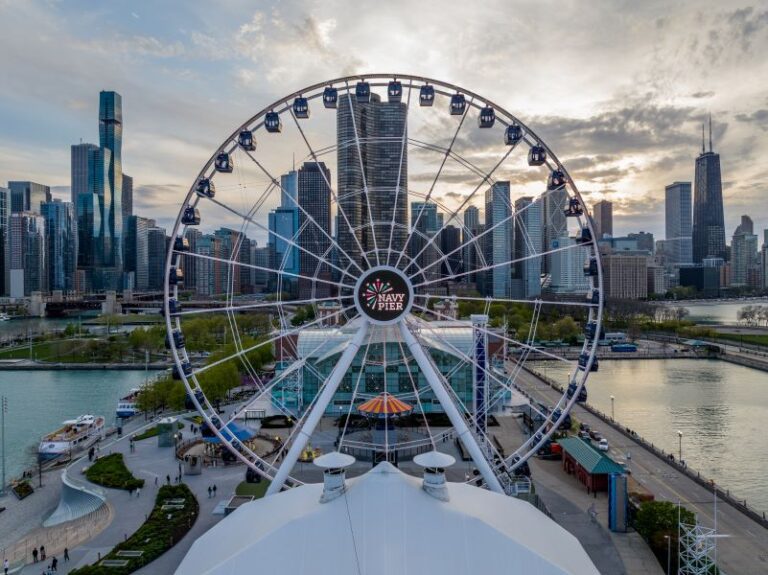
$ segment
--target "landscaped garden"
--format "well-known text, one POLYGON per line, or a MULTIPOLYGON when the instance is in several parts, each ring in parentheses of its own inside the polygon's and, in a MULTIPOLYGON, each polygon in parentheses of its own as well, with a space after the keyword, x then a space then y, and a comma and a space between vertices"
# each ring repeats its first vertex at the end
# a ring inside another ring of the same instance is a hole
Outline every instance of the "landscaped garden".
POLYGON ((199 505, 195 497, 185 484, 161 486, 158 492, 154 507, 147 520, 131 537, 116 546, 96 564, 88 565, 71 571, 70 575, 128 575, 155 560, 181 540, 193 526, 199 513, 199 505))
POLYGON ((122 453, 115 453, 98 458, 86 471, 86 476, 89 481, 108 488, 122 489, 131 491, 144 486, 144 480, 134 477, 125 465, 122 453))
MULTIPOLYGON (((158 428, 156 425, 152 427, 137 435, 132 436, 134 441, 139 441, 153 437, 157 436, 159 432, 158 428)), ((178 425, 178 429, 184 429, 184 424, 179 421, 178 425)))

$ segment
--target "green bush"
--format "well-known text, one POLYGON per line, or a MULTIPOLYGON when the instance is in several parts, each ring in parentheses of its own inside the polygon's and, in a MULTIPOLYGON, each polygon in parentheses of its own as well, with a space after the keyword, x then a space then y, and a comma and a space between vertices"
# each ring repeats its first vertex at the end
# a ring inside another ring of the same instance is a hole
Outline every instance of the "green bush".
POLYGON ((668 543, 666 537, 671 539, 671 549, 672 553, 671 560, 674 572, 676 572, 678 560, 678 521, 689 524, 695 524, 696 520, 695 515, 687 509, 668 501, 648 501, 642 503, 636 515, 634 525, 639 534, 644 538, 659 561, 661 565, 666 566, 668 543))
MULTIPOLYGON (((152 426, 154 427, 149 428, 143 432, 137 435, 133 436, 134 441, 140 441, 149 438, 157 436, 159 432, 157 426, 152 426)), ((184 429, 184 424, 180 422, 177 422, 178 429, 184 429)))
POLYGON ((193 526, 199 513, 199 505, 195 497, 185 484, 162 486, 158 491, 154 507, 146 522, 127 540, 115 546, 102 560, 128 560, 126 567, 105 567, 98 564, 88 565, 71 571, 70 575, 128 575, 153 561, 181 540, 193 526), (184 499, 184 509, 162 510, 163 503, 170 499, 184 499), (122 550, 143 551, 142 557, 121 557, 116 554, 122 550))
POLYGON ((135 478, 126 467, 121 453, 116 453, 99 458, 87 469, 86 474, 87 479, 92 482, 105 487, 128 490, 133 490, 144 486, 144 480, 135 478))

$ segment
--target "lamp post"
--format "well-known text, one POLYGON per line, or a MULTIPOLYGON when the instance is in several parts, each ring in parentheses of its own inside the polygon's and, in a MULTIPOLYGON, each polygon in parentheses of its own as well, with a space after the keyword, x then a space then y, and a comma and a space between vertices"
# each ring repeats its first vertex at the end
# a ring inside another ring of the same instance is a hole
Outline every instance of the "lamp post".
POLYGON ((683 432, 679 429, 677 432, 679 440, 679 461, 682 465, 682 442, 683 432))
POLYGON ((614 406, 615 396, 613 395, 610 396, 611 404, 611 419, 614 420, 615 420, 614 411, 614 406))
POLYGON ((667 540, 667 564, 666 575, 670 575, 671 569, 671 538, 668 534, 663 537, 667 540))

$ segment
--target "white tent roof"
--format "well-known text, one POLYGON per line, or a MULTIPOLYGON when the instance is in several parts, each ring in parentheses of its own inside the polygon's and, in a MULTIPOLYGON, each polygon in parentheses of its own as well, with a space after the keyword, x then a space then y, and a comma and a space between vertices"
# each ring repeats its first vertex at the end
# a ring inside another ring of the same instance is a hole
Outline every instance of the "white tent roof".
POLYGON ((385 461, 363 476, 348 481, 348 493, 327 503, 319 503, 323 484, 309 484, 243 505, 196 541, 176 571, 176 575, 234 575, 256 573, 363 575, 439 573, 443 575, 485 573, 525 573, 529 575, 599 575, 577 539, 528 503, 465 484, 447 483, 450 501, 440 501, 421 490, 421 479, 406 475, 385 461))

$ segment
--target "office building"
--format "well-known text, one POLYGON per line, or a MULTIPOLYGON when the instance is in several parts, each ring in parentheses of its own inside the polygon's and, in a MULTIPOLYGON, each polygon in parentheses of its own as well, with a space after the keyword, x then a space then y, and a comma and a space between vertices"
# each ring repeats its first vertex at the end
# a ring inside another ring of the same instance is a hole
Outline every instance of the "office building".
MULTIPOLYGON (((482 247, 482 238, 476 239, 483 232, 478 208, 474 206, 469 206, 464 212, 463 216, 464 224, 462 230, 463 256, 463 267, 465 272, 474 272, 478 266, 478 253, 481 253, 482 247)), ((470 273, 464 276, 465 283, 472 283, 476 282, 476 273, 470 273)))
POLYGON ((439 255, 439 238, 434 238, 442 226, 439 212, 436 204, 431 202, 411 202, 411 227, 414 231, 409 241, 408 252, 413 264, 408 271, 414 275, 413 279, 414 283, 439 279, 441 270, 440 266, 437 262, 439 255))
POLYGON ((268 272, 263 268, 269 268, 270 254, 268 247, 260 247, 256 246, 255 242, 252 242, 252 263, 254 266, 258 266, 258 269, 254 269, 252 279, 254 285, 259 292, 267 289, 268 281, 268 272))
POLYGON ((32 212, 40 215, 41 203, 51 201, 51 192, 49 186, 44 185, 29 181, 11 181, 7 183, 10 191, 12 213, 23 212, 32 212))
POLYGON ((589 256, 589 249, 577 244, 576 239, 568 236, 552 239, 551 249, 557 250, 551 254, 551 268, 548 291, 559 295, 578 294, 586 294, 591 286, 590 281, 584 274, 584 265, 589 256))
POLYGON ((655 250, 655 239, 653 234, 642 231, 639 232, 627 234, 628 239, 636 241, 638 250, 645 251, 652 255, 655 250))
POLYGON ((37 291, 44 293, 48 291, 48 285, 47 246, 45 228, 45 219, 39 214, 32 212, 11 213, 9 225, 9 254, 10 296, 16 298, 28 296, 37 291))
POLYGON ((127 219, 133 215, 133 178, 123 173, 122 178, 122 214, 123 222, 127 221, 127 219))
POLYGON ((331 241, 329 237, 331 228, 331 194, 330 189, 331 173, 324 163, 306 162, 299 170, 297 176, 297 193, 298 203, 302 209, 298 211, 298 229, 302 230, 298 237, 298 244, 302 249, 298 250, 299 266, 299 274, 304 277, 299 279, 299 298, 304 299, 314 297, 328 297, 330 293, 330 267, 320 259, 327 261, 331 258, 331 241), (313 281, 305 278, 317 278, 321 281, 313 281))
POLYGON ((97 145, 88 143, 81 143, 71 146, 71 201, 77 210, 79 196, 86 194, 92 194, 95 186, 92 180, 94 174, 92 165, 94 152, 97 152, 99 148, 97 145))
POLYGON ((760 255, 761 271, 761 289, 768 289, 768 228, 764 232, 764 242, 761 251, 760 255))
POLYGON ((607 200, 602 200, 597 202, 593 206, 593 220, 595 235, 596 239, 601 239, 606 235, 613 236, 613 203, 607 200))
MULTIPOLYGON (((439 240, 442 256, 448 256, 440 263, 441 271, 444 277, 450 279, 463 272, 462 262, 461 237, 461 231, 458 227, 449 224, 442 228, 439 240)), ((462 277, 457 279, 461 281, 462 277)))
POLYGON ((692 195, 690 182, 676 182, 665 187, 665 239, 666 243, 665 252, 667 263, 672 266, 689 264, 693 262, 692 245, 692 195))
POLYGON ((402 102, 382 102, 378 94, 372 94, 369 103, 358 103, 352 95, 339 97, 337 116, 337 156, 338 206, 340 217, 337 233, 340 248, 359 263, 365 260, 359 251, 371 252, 376 247, 383 250, 390 245, 397 255, 404 250, 407 236, 407 214, 408 146, 402 144, 406 126, 406 104, 402 102))
POLYGON ((210 259, 213 258, 221 258, 222 254, 220 247, 220 242, 214 235, 206 234, 197 239, 195 253, 204 257, 196 258, 196 281, 194 288, 199 296, 211 296, 218 295, 217 289, 221 282, 221 272, 223 265, 220 259, 210 259))
POLYGON ((743 215, 741 218, 741 222, 734 232, 731 245, 731 257, 730 261, 731 265, 730 283, 731 287, 746 287, 755 283, 754 279, 750 283, 750 276, 759 265, 758 250, 758 239, 754 232, 753 222, 749 216, 743 215))
POLYGON ((9 252, 8 248, 9 234, 10 200, 10 191, 8 188, 0 187, 0 296, 8 295, 9 289, 9 252))
MULTIPOLYGON (((565 187, 553 190, 547 190, 543 195, 543 228, 544 252, 554 249, 554 242, 563 238, 568 237, 568 227, 565 212, 568 207, 569 197, 565 187)), ((543 265, 545 273, 551 272, 551 268, 552 256, 548 254, 544 258, 543 265)))
POLYGON ((270 212, 268 216, 269 237, 268 244, 269 256, 269 268, 282 273, 269 273, 269 292, 282 291, 294 295, 298 292, 298 280, 300 260, 299 256, 297 233, 299 228, 298 211, 294 208, 284 208, 280 207, 270 212))
POLYGON ((709 151, 705 151, 704 140, 704 130, 702 126, 702 154, 696 159, 695 170, 693 216, 692 239, 693 263, 700 263, 706 258, 718 258, 727 259, 725 239, 724 216, 720 162, 720 156, 712 151, 712 131, 710 118, 709 143, 709 151))
POLYGON ((195 257, 197 243, 203 235, 201 231, 194 227, 188 227, 185 233, 185 237, 189 244, 189 253, 182 256, 182 268, 184 272, 185 284, 190 290, 195 290, 197 282, 197 267, 200 259, 195 257))
POLYGON ((514 258, 516 262, 513 269, 514 285, 513 296, 517 298, 529 298, 538 297, 541 293, 542 257, 533 257, 541 253, 543 248, 542 205, 541 199, 536 200, 532 197, 523 197, 515 200, 514 239, 514 258))
POLYGON ((60 290, 66 292, 75 291, 76 285, 77 253, 77 221, 73 204, 56 199, 50 202, 44 202, 41 206, 41 214, 44 219, 47 250, 46 258, 48 267, 47 271, 48 287, 49 291, 60 290))
MULTIPOLYGON (((149 219, 133 215, 126 220, 125 234, 126 239, 125 244, 126 248, 125 255, 125 273, 132 276, 131 287, 138 291, 147 291, 149 287, 149 275, 148 234, 150 226, 149 219)), ((188 269, 184 268, 185 274, 188 269)))
POLYGON ((602 257, 603 277, 603 286, 606 297, 610 299, 623 299, 634 300, 647 298, 648 292, 648 257, 643 255, 609 254, 602 257))
POLYGON ((510 298, 512 294, 511 284, 512 276, 512 270, 511 266, 513 233, 512 209, 510 201, 510 181, 497 181, 485 193, 485 208, 486 228, 488 232, 484 237, 484 256, 486 266, 494 266, 481 273, 484 295, 502 298, 510 298))
POLYGON ((281 198, 280 207, 287 208, 296 208, 298 201, 298 174, 296 170, 291 170, 288 173, 281 175, 281 198))
POLYGON ((165 268, 168 240, 165 229, 156 226, 148 227, 147 234, 147 287, 148 291, 162 291, 164 288, 165 276, 165 268))

